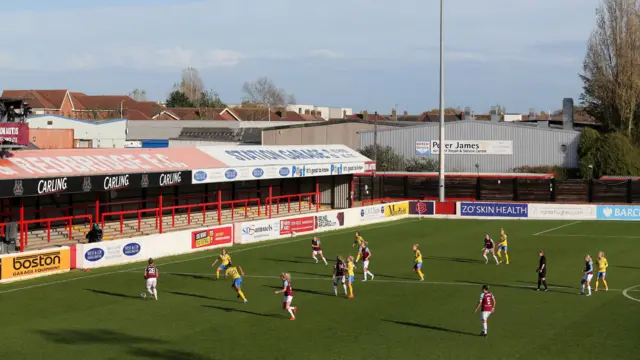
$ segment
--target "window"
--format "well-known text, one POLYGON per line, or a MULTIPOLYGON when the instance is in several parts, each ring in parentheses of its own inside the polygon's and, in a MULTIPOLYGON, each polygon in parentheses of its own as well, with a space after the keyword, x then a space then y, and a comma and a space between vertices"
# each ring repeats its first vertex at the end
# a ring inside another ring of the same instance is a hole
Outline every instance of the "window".
POLYGON ((49 126, 53 125, 53 121, 52 120, 48 120, 47 123, 48 127, 49 126))

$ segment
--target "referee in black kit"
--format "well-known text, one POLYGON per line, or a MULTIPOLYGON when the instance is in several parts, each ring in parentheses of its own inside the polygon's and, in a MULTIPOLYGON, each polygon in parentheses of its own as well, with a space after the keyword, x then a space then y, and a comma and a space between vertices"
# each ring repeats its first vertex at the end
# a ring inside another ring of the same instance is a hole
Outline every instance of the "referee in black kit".
POLYGON ((537 291, 540 291, 540 288, 541 284, 544 284, 544 291, 548 291, 548 287, 546 281, 547 266, 546 265, 546 258, 544 250, 539 250, 539 266, 537 270, 538 276, 537 291))

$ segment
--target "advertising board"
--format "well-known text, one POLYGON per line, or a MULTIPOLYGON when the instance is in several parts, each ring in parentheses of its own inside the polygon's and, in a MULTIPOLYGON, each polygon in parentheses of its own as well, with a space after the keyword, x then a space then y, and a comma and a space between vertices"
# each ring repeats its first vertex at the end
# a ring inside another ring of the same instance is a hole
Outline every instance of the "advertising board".
POLYGON ((325 230, 329 230, 342 227, 345 225, 345 213, 342 211, 337 212, 333 211, 334 212, 330 212, 324 213, 320 215, 316 215, 316 229, 321 231, 325 230))
POLYGON ((487 217, 500 217, 523 218, 528 218, 528 204, 491 203, 471 202, 461 202, 459 205, 458 215, 462 216, 487 217))
POLYGON ((408 205, 409 207, 409 215, 435 215, 435 202, 431 201, 409 201, 408 205))
POLYGON ((407 215, 409 214, 409 203, 407 202, 404 202, 400 203, 394 203, 385 205, 384 216, 387 217, 393 217, 407 215))
POLYGON ((51 275, 71 270, 70 269, 70 247, 60 247, 38 251, 31 251, 0 256, 0 282, 7 282, 24 280, 36 277, 51 275))
POLYGON ((361 222, 365 221, 369 221, 377 219, 384 218, 385 216, 385 205, 375 205, 371 206, 367 206, 359 208, 360 216, 360 220, 361 222))
POLYGON ((223 226, 213 227, 136 237, 127 239, 114 240, 88 244, 81 244, 76 246, 76 267, 81 268, 94 268, 117 265, 147 260, 149 258, 156 258, 184 254, 192 252, 212 249, 232 245, 233 241, 233 226, 228 224, 223 226))
POLYGON ((600 206, 600 204, 597 208, 597 213, 596 218, 599 220, 617 220, 636 221, 640 221, 640 206, 622 206, 606 205, 600 206))
POLYGON ((296 218, 280 220, 280 235, 294 235, 300 233, 304 233, 313 231, 316 229, 316 225, 315 221, 317 216, 305 216, 296 218))
MULTIPOLYGON (((449 140, 444 142, 444 153, 450 155, 513 155, 513 145, 512 141, 498 141, 476 140, 449 140)), ((438 155, 440 152, 440 144, 438 140, 431 140, 430 149, 427 150, 423 149, 424 154, 419 155, 438 155)), ((416 153, 418 150, 416 147, 416 153)))
POLYGON ((192 174, 192 184, 198 184, 238 181, 247 181, 263 179, 273 179, 303 177, 311 177, 361 173, 366 171, 366 165, 363 161, 354 163, 338 163, 316 164, 302 164, 271 166, 247 167, 201 169, 194 170, 192 174))
POLYGON ((276 238, 280 236, 280 220, 276 219, 272 220, 266 220, 242 223, 240 226, 240 236, 236 238, 236 242, 244 244, 245 243, 252 243, 276 238))
POLYGON ((597 206, 593 205, 583 205, 561 204, 528 204, 528 218, 537 219, 556 219, 560 220, 564 219, 579 220, 592 220, 596 219, 597 206))

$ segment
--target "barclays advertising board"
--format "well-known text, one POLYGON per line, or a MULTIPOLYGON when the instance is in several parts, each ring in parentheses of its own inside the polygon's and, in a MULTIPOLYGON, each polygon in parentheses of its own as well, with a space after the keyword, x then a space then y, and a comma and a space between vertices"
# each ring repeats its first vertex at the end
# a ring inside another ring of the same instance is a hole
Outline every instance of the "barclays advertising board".
POLYGON ((597 220, 619 220, 636 221, 640 221, 640 206, 597 206, 597 220))
POLYGON ((528 204, 489 203, 471 202, 462 202, 460 205, 460 216, 496 217, 503 217, 524 218, 528 218, 528 204))

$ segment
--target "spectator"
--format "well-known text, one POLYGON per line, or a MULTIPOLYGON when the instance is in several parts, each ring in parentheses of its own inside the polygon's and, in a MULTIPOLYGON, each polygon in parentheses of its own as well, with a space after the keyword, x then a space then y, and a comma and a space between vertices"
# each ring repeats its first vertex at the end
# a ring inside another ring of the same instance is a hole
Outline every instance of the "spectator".
POLYGON ((94 224, 91 230, 87 233, 86 237, 89 243, 93 243, 102 241, 103 236, 103 232, 101 228, 100 228, 98 224, 94 224))

